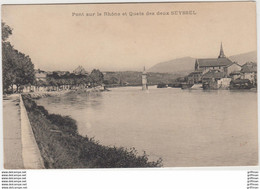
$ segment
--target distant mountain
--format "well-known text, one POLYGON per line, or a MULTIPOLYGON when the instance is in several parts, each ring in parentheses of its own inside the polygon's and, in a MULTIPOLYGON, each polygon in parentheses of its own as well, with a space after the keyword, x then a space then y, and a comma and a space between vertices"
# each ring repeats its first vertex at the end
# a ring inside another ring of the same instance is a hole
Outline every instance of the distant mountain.
MULTIPOLYGON (((167 73, 181 73, 185 74, 191 72, 193 69, 194 71, 194 66, 196 58, 188 57, 184 57, 182 58, 174 59, 169 61, 158 63, 146 71, 150 72, 167 73)), ((250 51, 252 52, 238 54, 228 57, 230 60, 235 61, 239 64, 242 65, 247 62, 256 62, 257 60, 257 52, 255 51, 250 51)))
POLYGON ((168 73, 184 72, 188 72, 193 70, 194 68, 194 64, 196 59, 191 57, 185 57, 181 58, 175 59, 165 62, 162 62, 155 65, 146 71, 151 72, 168 73))
POLYGON ((247 62, 256 62, 257 64, 257 51, 253 51, 245 53, 244 53, 232 56, 229 57, 229 59, 236 62, 241 65, 245 64, 247 62))

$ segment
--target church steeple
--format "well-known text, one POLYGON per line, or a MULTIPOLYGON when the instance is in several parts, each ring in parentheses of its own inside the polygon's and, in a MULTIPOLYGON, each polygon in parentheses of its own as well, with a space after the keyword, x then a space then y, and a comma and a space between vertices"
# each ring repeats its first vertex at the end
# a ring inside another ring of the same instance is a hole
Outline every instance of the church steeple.
POLYGON ((223 50, 222 43, 221 41, 220 52, 220 53, 218 57, 219 58, 225 58, 226 57, 223 50))

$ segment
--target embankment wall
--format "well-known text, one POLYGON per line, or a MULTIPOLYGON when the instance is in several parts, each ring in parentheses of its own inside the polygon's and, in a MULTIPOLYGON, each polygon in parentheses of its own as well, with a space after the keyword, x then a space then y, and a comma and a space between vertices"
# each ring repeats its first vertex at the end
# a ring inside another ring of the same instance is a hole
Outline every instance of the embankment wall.
POLYGON ((20 97, 20 106, 21 130, 22 150, 22 155, 24 167, 26 169, 42 169, 44 168, 44 164, 38 147, 35 139, 27 113, 26 109, 25 108, 23 100, 21 94, 20 97))

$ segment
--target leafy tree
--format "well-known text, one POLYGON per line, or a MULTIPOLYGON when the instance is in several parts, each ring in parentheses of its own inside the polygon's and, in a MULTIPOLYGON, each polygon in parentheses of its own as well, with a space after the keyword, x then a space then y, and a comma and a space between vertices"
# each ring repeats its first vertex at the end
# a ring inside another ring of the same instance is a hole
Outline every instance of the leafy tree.
POLYGON ((13 87, 15 84, 17 88, 17 92, 18 92, 21 85, 32 84, 34 83, 35 79, 34 70, 34 66, 31 61, 30 57, 24 54, 13 48, 13 47, 10 42, 6 41, 8 38, 12 33, 12 29, 7 25, 3 22, 2 23, 2 54, 3 60, 2 58, 3 82, 3 92, 7 92, 11 86, 12 90, 13 93, 13 87))
POLYGON ((95 84, 99 85, 102 84, 104 80, 104 76, 102 72, 101 71, 97 69, 93 69, 90 75, 91 81, 92 79, 92 84, 97 85, 95 84))
POLYGON ((15 75, 15 79, 14 83, 17 87, 17 91, 21 85, 32 84, 33 84, 35 79, 34 66, 32 63, 30 58, 22 53, 19 52, 15 50, 15 54, 14 59, 16 67, 15 67, 14 71, 15 75))
POLYGON ((15 79, 15 72, 14 74, 15 67, 15 63, 13 60, 14 49, 13 48, 9 42, 2 42, 2 60, 3 82, 3 89, 4 91, 8 91, 9 87, 11 87, 13 92, 13 87, 15 79))
POLYGON ((12 33, 12 28, 9 27, 11 26, 6 25, 5 22, 2 21, 1 25, 2 27, 2 42, 5 41, 6 41, 6 40, 12 33))
POLYGON ((51 86, 57 86, 57 82, 55 78, 51 75, 47 75, 46 81, 47 79, 47 84, 51 86))
POLYGON ((75 73, 71 73, 67 72, 65 74, 61 75, 60 75, 56 72, 51 73, 53 74, 48 74, 47 77, 47 81, 48 85, 55 86, 59 86, 66 85, 75 86, 84 85, 88 84, 90 80, 89 81, 89 76, 86 74, 82 74, 76 75, 75 73))

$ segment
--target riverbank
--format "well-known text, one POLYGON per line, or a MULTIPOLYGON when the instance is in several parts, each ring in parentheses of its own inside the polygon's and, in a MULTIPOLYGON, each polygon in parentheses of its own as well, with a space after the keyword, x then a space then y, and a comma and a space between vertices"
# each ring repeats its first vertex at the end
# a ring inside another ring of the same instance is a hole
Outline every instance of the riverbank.
POLYGON ((108 91, 110 90, 104 88, 98 87, 94 87, 92 88, 86 88, 74 90, 68 90, 52 91, 47 91, 37 92, 25 93, 23 94, 30 95, 30 98, 34 99, 38 99, 44 97, 48 97, 59 96, 63 95, 67 93, 74 93, 78 94, 87 93, 85 94, 94 93, 108 91))
POLYGON ((119 168, 142 167, 158 167, 162 166, 161 160, 150 162, 145 154, 140 156, 134 149, 129 149, 113 147, 109 147, 102 145, 90 138, 82 136, 78 134, 76 121, 67 116, 63 116, 55 114, 49 114, 47 110, 43 106, 39 106, 31 99, 30 95, 23 95, 24 104, 27 110, 28 116, 38 145, 46 168, 119 168))
POLYGON ((27 94, 25 93, 23 94, 30 95, 31 98, 34 99, 38 99, 44 97, 60 96, 61 95, 70 92, 68 91, 53 91, 49 92, 39 92, 27 93, 27 94))

